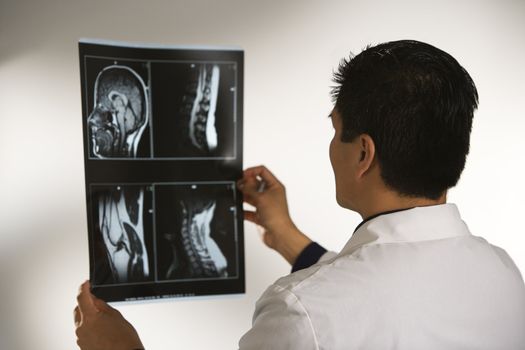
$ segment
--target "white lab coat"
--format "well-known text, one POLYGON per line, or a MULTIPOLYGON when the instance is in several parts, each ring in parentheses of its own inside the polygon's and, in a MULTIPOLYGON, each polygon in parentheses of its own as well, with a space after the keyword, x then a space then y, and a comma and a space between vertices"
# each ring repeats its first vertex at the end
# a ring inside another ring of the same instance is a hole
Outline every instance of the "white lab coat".
POLYGON ((252 328, 240 339, 239 346, 241 350, 284 349, 310 350, 317 349, 415 349, 420 350, 443 349, 525 349, 525 286, 520 272, 505 251, 470 233, 453 203, 434 206, 421 207, 379 216, 363 224, 354 234, 339 254, 327 252, 317 264, 279 279, 265 291, 257 303, 252 328))

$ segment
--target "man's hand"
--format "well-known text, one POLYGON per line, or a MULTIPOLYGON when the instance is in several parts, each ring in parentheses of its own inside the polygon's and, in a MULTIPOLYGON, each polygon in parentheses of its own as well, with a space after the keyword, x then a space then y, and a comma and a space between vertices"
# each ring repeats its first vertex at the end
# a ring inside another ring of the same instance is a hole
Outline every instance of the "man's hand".
POLYGON ((286 197, 285 188, 279 180, 264 166, 259 166, 245 169, 243 179, 239 180, 238 187, 243 193, 245 202, 255 207, 255 211, 244 210, 244 218, 259 225, 264 229, 263 240, 266 245, 280 253, 290 264, 293 264, 298 256, 307 245, 311 243, 310 239, 297 229, 290 217, 286 197))
POLYGON ((82 283, 77 299, 78 304, 74 311, 74 317, 76 329, 77 343, 82 350, 124 350, 143 349, 143 346, 136 331, 130 323, 124 319, 120 312, 113 308, 103 301, 91 294, 89 282, 82 283))

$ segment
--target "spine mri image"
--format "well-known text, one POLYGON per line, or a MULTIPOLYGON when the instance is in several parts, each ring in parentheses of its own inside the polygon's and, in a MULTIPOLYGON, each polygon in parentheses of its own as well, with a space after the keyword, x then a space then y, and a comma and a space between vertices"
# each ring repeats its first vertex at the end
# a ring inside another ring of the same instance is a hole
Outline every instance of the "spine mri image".
MULTIPOLYGON (((204 64, 195 69, 194 77, 187 86, 187 94, 183 96, 181 111, 182 116, 188 116, 188 134, 192 144, 196 148, 205 152, 212 151, 217 148, 217 133, 215 125, 215 113, 217 102, 220 70, 218 65, 208 65, 204 64)), ((196 68, 194 64, 192 68, 196 68)))
POLYGON ((237 252, 236 247, 237 237, 235 195, 235 188, 233 184, 183 184, 172 186, 166 185, 156 186, 156 202, 164 204, 156 210, 157 236, 157 251, 159 255, 158 278, 163 280, 178 279, 226 278, 237 275, 237 252))
POLYGON ((245 289, 242 196, 234 184, 242 175, 242 151, 243 51, 238 48, 187 48, 108 42, 97 40, 82 40, 79 44, 87 215, 88 225, 91 291, 105 301, 127 301, 190 296, 244 293, 245 289))

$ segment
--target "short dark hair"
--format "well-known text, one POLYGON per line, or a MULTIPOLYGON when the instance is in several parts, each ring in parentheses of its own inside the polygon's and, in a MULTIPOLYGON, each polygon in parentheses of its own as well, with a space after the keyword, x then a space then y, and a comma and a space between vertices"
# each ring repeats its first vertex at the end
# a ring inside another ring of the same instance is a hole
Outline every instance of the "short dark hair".
POLYGON ((368 134, 374 141, 382 179, 388 187, 405 196, 437 199, 448 189, 456 185, 464 168, 469 148, 469 142, 474 110, 478 104, 478 96, 475 84, 465 69, 449 54, 429 44, 411 40, 400 40, 367 47, 358 55, 342 60, 333 78, 336 85, 331 92, 337 112, 341 115, 343 128, 341 142, 352 142, 359 134, 368 134))

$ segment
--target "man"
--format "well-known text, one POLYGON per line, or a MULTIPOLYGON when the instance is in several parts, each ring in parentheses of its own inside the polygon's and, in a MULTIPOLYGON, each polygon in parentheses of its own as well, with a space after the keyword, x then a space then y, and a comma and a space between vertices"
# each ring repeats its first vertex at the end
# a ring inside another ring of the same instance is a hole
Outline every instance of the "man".
MULTIPOLYGON (((289 217, 284 186, 263 166, 247 169, 239 185, 246 201, 257 209, 245 212, 245 218, 265 228, 264 242, 291 263, 295 272, 280 279, 268 288, 257 303, 252 328, 240 340, 239 349, 525 349, 525 285, 518 269, 504 251, 471 234, 454 204, 446 204, 447 190, 456 184, 465 165, 474 110, 477 106, 478 96, 473 80, 452 56, 430 45, 414 41, 395 41, 371 47, 341 64, 335 75, 337 86, 333 91, 335 105, 331 117, 335 132, 330 145, 330 158, 335 175, 337 200, 341 206, 359 213, 364 219, 339 254, 328 252, 297 229, 289 217)), ((79 346, 83 349, 126 349, 143 348, 138 335, 116 310, 91 295, 88 284, 83 284, 78 298, 79 306, 75 313, 79 346)))

